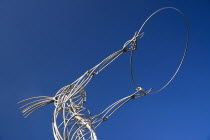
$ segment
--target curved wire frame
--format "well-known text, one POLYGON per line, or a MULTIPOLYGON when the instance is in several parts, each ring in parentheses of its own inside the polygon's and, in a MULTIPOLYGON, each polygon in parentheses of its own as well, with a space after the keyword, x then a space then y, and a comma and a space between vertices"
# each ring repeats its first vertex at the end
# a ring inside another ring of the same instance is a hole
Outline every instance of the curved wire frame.
MULTIPOLYGON (((138 32, 136 32, 132 38, 125 43, 121 49, 110 55, 98 64, 86 72, 80 77, 72 83, 62 88, 58 91, 54 97, 50 97, 44 96, 34 97, 26 99, 18 103, 29 102, 21 107, 24 117, 27 117, 35 111, 44 106, 54 102, 55 108, 53 115, 52 125, 54 137, 57 140, 97 140, 95 129, 101 124, 105 121, 119 109, 124 105, 133 99, 139 98, 147 95, 151 93, 151 89, 145 92, 142 87, 137 87, 135 92, 130 95, 119 100, 115 102, 106 108, 100 113, 96 115, 92 115, 89 110, 84 107, 86 100, 86 92, 84 89, 88 84, 94 76, 98 74, 120 56, 126 52, 132 52, 136 49, 137 45, 137 40, 141 38, 145 34, 140 33, 145 24, 153 15, 162 10, 170 8, 171 9, 179 10, 175 8, 171 7, 167 7, 158 10, 151 15, 143 24, 138 32)), ((187 49, 185 49, 184 57, 183 57, 180 65, 174 76, 171 79, 161 90, 165 88, 174 78, 179 70, 186 54, 187 49)), ((131 75, 134 82, 134 79, 132 73, 131 75)), ((186 45, 188 46, 188 37, 186 45)), ((132 63, 131 66, 132 69, 132 63)))
MULTIPOLYGON (((139 33, 141 32, 143 28, 146 24, 152 17, 158 13, 163 10, 170 9, 177 11, 182 17, 185 23, 186 35, 185 47, 184 52, 178 67, 177 68, 175 72, 172 76, 166 83, 166 84, 161 87, 161 88, 156 91, 152 92, 150 92, 150 94, 154 94, 159 92, 166 88, 172 81, 176 76, 180 69, 183 63, 188 49, 189 39, 189 33, 188 24, 187 20, 185 16, 179 9, 172 7, 164 7, 160 9, 159 9, 150 15, 144 22, 137 33, 137 34, 141 34, 139 33)), ((134 87, 138 88, 137 87, 136 83, 134 79, 132 62, 133 51, 131 51, 130 58, 130 73, 131 77, 134 87)), ((152 90, 152 89, 153 88, 149 89, 152 90)))

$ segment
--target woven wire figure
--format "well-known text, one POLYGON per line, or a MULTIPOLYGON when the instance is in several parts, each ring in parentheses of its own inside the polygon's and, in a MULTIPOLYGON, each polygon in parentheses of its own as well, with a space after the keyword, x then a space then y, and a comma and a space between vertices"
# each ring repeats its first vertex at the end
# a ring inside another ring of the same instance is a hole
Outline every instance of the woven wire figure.
POLYGON ((169 85, 176 75, 181 67, 185 57, 187 51, 188 45, 188 28, 187 21, 185 17, 181 11, 173 7, 165 7, 156 11, 146 19, 146 20, 132 38, 125 43, 122 49, 113 53, 91 69, 87 71, 80 77, 72 83, 62 88, 58 91, 54 97, 41 96, 37 97, 29 98, 18 103, 29 102, 22 106, 23 110, 22 111, 24 117, 28 117, 32 113, 42 107, 50 103, 54 103, 55 109, 53 115, 53 123, 52 123, 54 138, 57 140, 97 140, 97 137, 95 131, 96 128, 105 121, 119 109, 128 102, 133 99, 139 98, 149 94, 151 94, 159 92, 169 85), (173 76, 171 78, 163 87, 153 93, 151 88, 147 91, 144 91, 144 89, 136 86, 132 72, 132 58, 133 52, 137 47, 137 40, 143 37, 144 33, 140 33, 144 26, 151 17, 160 11, 166 9, 172 9, 178 11, 182 16, 186 24, 186 47, 183 56, 179 65, 173 76), (84 89, 93 77, 100 73, 104 69, 108 66, 121 55, 126 52, 130 52, 130 70, 132 81, 135 87, 136 87, 136 91, 132 94, 117 101, 109 106, 99 114, 92 116, 89 110, 84 107, 86 100, 86 92, 84 89))

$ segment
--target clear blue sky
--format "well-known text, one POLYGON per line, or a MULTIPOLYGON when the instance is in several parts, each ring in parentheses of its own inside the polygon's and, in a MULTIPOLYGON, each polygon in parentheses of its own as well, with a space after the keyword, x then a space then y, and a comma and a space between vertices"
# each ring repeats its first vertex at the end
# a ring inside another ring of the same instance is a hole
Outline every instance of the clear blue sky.
MULTIPOLYGON (((190 38, 188 55, 180 72, 170 86, 160 93, 132 101, 114 115, 96 130, 99 140, 210 140, 210 95, 209 91, 210 51, 209 35, 210 31, 210 0, 179 0, 175 1, 169 0, 102 0, 65 0, 61 1, 55 0, 0 0, 0 90, 1 98, 0 107, 1 111, 0 140, 49 140, 53 139, 51 123, 54 104, 50 105, 34 113, 27 119, 23 118, 18 107, 17 102, 26 98, 37 96, 54 96, 57 90, 70 83, 110 54, 122 48, 123 44, 132 37, 134 33, 151 13, 160 8, 167 6, 178 7, 185 15, 189 22, 190 38)), ((170 10, 165 10, 153 18, 144 28, 145 35, 139 42, 139 49, 135 52, 134 61, 134 72, 138 85, 146 89, 153 87, 157 89, 169 78, 178 64, 184 48, 185 34, 184 23, 180 15, 170 10)), ((86 88, 87 94, 87 105, 94 115, 113 102, 135 91, 129 75, 129 54, 124 54, 90 82, 86 88)))

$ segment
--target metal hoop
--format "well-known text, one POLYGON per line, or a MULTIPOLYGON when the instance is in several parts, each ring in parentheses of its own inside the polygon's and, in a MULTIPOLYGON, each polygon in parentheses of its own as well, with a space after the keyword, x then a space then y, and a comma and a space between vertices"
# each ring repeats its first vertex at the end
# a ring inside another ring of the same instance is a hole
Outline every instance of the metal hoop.
MULTIPOLYGON (((188 23, 186 18, 182 12, 178 9, 173 7, 164 7, 160 9, 159 9, 150 15, 144 22, 137 33, 135 34, 139 35, 141 32, 146 23, 150 20, 149 19, 159 12, 166 9, 171 9, 177 11, 182 17, 184 19, 186 31, 186 40, 184 52, 181 60, 178 67, 177 68, 174 74, 173 75, 163 87, 158 90, 154 92, 149 92, 148 94, 154 94, 159 92, 166 88, 172 81, 175 77, 179 71, 183 63, 188 49, 189 35, 188 23)), ((137 88, 136 83, 134 79, 133 70, 132 61, 133 51, 131 51, 130 58, 130 75, 134 86, 137 88)), ((151 91, 151 89, 149 90, 151 91)))

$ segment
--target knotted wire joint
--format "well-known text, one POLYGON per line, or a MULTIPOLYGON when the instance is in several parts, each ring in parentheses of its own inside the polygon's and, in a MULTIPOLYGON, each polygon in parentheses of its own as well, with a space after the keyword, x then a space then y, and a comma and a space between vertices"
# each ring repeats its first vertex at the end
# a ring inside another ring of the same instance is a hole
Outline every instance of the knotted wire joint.
POLYGON ((142 87, 138 87, 136 88, 137 92, 145 94, 149 94, 152 90, 152 88, 151 88, 147 91, 145 92, 143 88, 142 87))
POLYGON ((124 52, 129 52, 133 51, 137 49, 137 41, 141 38, 143 37, 144 33, 144 32, 140 34, 137 32, 136 31, 132 39, 127 41, 124 46, 123 49, 124 52), (128 46, 130 47, 127 47, 128 46))

